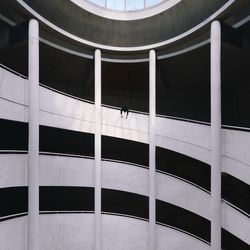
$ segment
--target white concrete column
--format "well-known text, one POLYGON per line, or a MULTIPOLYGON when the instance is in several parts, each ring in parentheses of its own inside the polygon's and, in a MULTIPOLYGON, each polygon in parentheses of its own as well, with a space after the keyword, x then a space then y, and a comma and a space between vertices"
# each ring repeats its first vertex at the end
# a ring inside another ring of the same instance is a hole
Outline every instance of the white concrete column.
POLYGON ((211 26, 211 213, 211 250, 221 250, 221 29, 219 21, 214 21, 211 26))
POLYGON ((155 182, 156 159, 155 158, 155 130, 156 108, 156 54, 154 50, 151 50, 149 54, 149 60, 150 58, 149 65, 149 239, 149 250, 155 250, 155 231, 156 215, 155 182))
POLYGON ((36 20, 32 19, 29 23, 28 42, 29 46, 28 53, 28 65, 29 87, 29 136, 28 143, 28 250, 39 250, 39 26, 36 20))
POLYGON ((95 246, 95 250, 101 250, 102 246, 101 245, 102 239, 101 234, 102 236, 101 226, 102 228, 101 213, 101 52, 98 48, 95 52, 95 193, 95 246))

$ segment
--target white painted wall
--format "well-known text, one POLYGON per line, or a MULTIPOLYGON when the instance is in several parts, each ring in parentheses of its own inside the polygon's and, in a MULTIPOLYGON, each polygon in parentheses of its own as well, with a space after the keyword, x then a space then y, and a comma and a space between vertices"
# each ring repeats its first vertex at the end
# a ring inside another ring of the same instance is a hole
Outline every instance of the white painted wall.
POLYGON ((224 203, 222 203, 222 227, 240 239, 244 241, 250 245, 250 218, 249 218, 228 205, 224 203))
POLYGON ((173 204, 177 206, 188 210, 205 218, 209 219, 211 218, 210 203, 210 194, 209 194, 194 186, 186 182, 168 175, 157 173, 156 176, 156 198, 163 201, 173 204))
MULTIPOLYGON (((210 163, 210 126, 157 117, 156 145, 193 157, 206 163, 210 163)), ((44 88, 40 87, 41 108, 40 115, 40 122, 44 125, 92 133, 94 132, 94 108, 92 104, 82 102, 44 88)), ((93 161, 88 159, 53 156, 40 156, 40 185, 93 186, 93 161)), ((157 198, 187 209, 206 218, 210 217, 208 209, 209 197, 206 193, 182 181, 169 176, 157 174, 157 198)), ((250 133, 246 132, 223 129, 223 153, 222 166, 224 171, 249 184, 250 182, 250 133)), ((27 122, 27 80, 26 80, 0 68, 0 118, 27 122)), ((102 107, 102 132, 106 135, 148 143, 148 119, 147 115, 130 113, 127 119, 121 119, 119 110, 102 107)), ((146 195, 148 191, 147 180, 147 170, 133 166, 119 163, 103 162, 103 187, 126 191, 146 195)), ((118 249, 122 246, 121 242, 131 242, 128 249, 144 249, 143 237, 147 230, 141 224, 133 227, 142 229, 139 242, 133 240, 133 232, 127 229, 134 224, 130 224, 129 219, 124 217, 112 216, 112 219, 106 219, 111 216, 105 215, 103 225, 107 233, 104 245, 105 249, 118 249), (123 239, 123 231, 128 237, 123 239), (117 235, 117 241, 113 239, 113 235, 117 235), (110 222, 115 227, 108 227, 110 222)), ((27 155, 0 154, 0 188, 12 186, 27 186, 27 155)), ((0 249, 24 249, 23 218, 19 218, 0 223, 0 249), (14 231, 7 238, 5 234, 14 231)), ((207 246, 195 239, 187 240, 189 236, 171 229, 164 228, 159 226, 158 230, 159 244, 157 249, 183 249, 183 244, 187 250, 192 246, 196 249, 207 249, 207 246), (171 246, 175 237, 176 248, 171 246)), ((223 227, 241 239, 249 243, 248 235, 250 224, 249 219, 228 205, 223 204, 223 227)), ((48 236, 54 249, 62 249, 54 243, 66 234, 68 228, 75 228, 74 223, 78 223, 76 218, 66 219, 65 224, 59 215, 50 215, 46 223, 44 214, 44 221, 41 225, 45 236, 47 223, 56 218, 55 225, 61 225, 59 231, 49 223, 51 232, 48 236)), ((67 242, 62 241, 60 246, 67 248, 68 244, 75 239, 73 235, 67 242)), ((44 249, 51 249, 49 245, 41 240, 44 249)), ((84 245, 84 239, 80 242, 76 243, 76 247, 84 245)), ((87 229, 75 229, 78 233, 87 229)), ((85 249, 92 249, 87 245, 85 249)))
MULTIPOLYGON (((80 186, 93 187, 94 163, 92 159, 79 158, 48 155, 40 155, 40 185, 51 186, 80 186)), ((27 154, 0 154, 0 188, 20 186, 28 186, 27 177, 27 154)))
MULTIPOLYGON (((241 162, 242 161, 235 160, 226 156, 222 157, 222 171, 227 173, 233 176, 250 185, 250 164, 246 164, 241 162)), ((239 148, 238 150, 240 151, 239 148)), ((243 150, 244 152, 244 149, 243 150)))
MULTIPOLYGON (((209 164, 210 162, 210 127, 206 125, 158 117, 156 121, 156 145, 165 148, 190 156, 209 164)), ((93 133, 94 126, 93 119, 93 105, 81 102, 43 88, 41 88, 41 109, 43 110, 40 114, 41 124, 86 132, 93 133)), ((222 140, 223 144, 222 153, 223 155, 222 160, 223 170, 250 184, 250 155, 246 152, 250 152, 250 133, 239 131, 223 129, 223 135, 222 140), (239 151, 239 144, 241 148, 239 151)), ((120 110, 102 107, 102 134, 104 135, 127 139, 141 142, 148 143, 148 116, 141 114, 130 113, 127 119, 120 117, 120 110)))
POLYGON ((3 99, 0 96, 0 118, 11 120, 15 120, 23 122, 27 122, 28 120, 28 108, 25 106, 21 104, 11 102, 11 101, 3 99))
MULTIPOLYGON (((24 104, 27 100, 27 93, 25 89, 26 80, 11 73, 1 68, 0 69, 0 118, 28 122, 28 117, 27 108, 24 104)), ((0 188, 20 186, 27 186, 27 155, 17 154, 0 154, 0 188)), ((26 234, 27 226, 27 216, 21 217, 0 222, 0 249, 7 250, 26 250, 27 248, 26 234)))
POLYGON ((93 104, 88 103, 80 101, 47 89, 40 86, 40 123, 43 125, 68 129, 90 133, 94 133, 94 108, 93 104))
MULTIPOLYGON (((159 173, 157 173, 156 178, 156 198, 163 201, 170 203, 199 215, 211 221, 210 196, 211 195, 192 185, 174 177, 159 173)), ((240 239, 250 244, 249 231, 250 233, 250 218, 244 215, 237 210, 232 207, 224 202, 222 202, 222 227, 236 236, 240 239)))
POLYGON ((148 116, 142 114, 130 113, 129 114, 127 119, 123 118, 121 118, 120 111, 120 110, 113 109, 105 107, 102 107, 102 134, 105 135, 110 136, 127 139, 141 142, 148 143, 148 116))
POLYGON ((210 245, 207 244, 191 236, 181 232, 174 229, 159 225, 156 225, 156 244, 157 242, 156 250, 210 250, 210 245))
MULTIPOLYGON (((94 214, 44 214, 40 216, 40 250, 60 250, 79 249, 93 250, 94 214)), ((147 249, 147 238, 148 222, 131 218, 113 215, 106 215, 102 215, 103 229, 103 250, 128 250, 147 249)), ((206 250, 211 248, 208 245, 193 237, 177 230, 163 226, 157 224, 156 229, 156 236, 157 250, 206 250)), ((26 230, 27 216, 0 222, 0 249, 9 250, 26 250, 26 230)), ((237 211, 224 203, 223 208, 222 224, 224 228, 249 244, 249 234, 250 226, 249 219, 241 214, 237 211)))
POLYGON ((90 159, 69 157, 40 155, 40 186, 72 186, 93 187, 94 185, 94 160, 90 159))
MULTIPOLYGON (((41 155, 40 158, 40 185, 59 186, 89 186, 93 187, 93 169, 94 161, 90 159, 56 156, 41 155)), ((199 215, 210 220, 210 195, 192 185, 174 177, 159 173, 156 173, 156 198, 186 209, 199 215)), ((148 196, 148 170, 134 166, 121 163, 103 161, 102 164, 103 173, 102 184, 103 188, 113 189, 136 193, 148 196)), ((22 186, 26 185, 27 179, 27 173, 23 174, 27 164, 27 155, 22 155, 0 155, 2 161, 0 162, 1 170, 1 176, 6 177, 2 180, 1 187, 10 186, 22 186), (13 170, 18 168, 18 172, 13 170), (21 161, 21 165, 17 164, 21 161)), ((222 224, 224 228, 241 239, 249 243, 248 233, 250 229, 250 219, 245 216, 238 211, 226 204, 222 203, 223 220, 222 224)), ((52 235, 57 232, 61 234, 66 226, 62 224, 60 215, 48 215, 49 221, 53 221, 55 225, 50 227, 55 231, 48 236, 53 240, 52 235), (58 216, 59 220, 56 219, 58 216)), ((125 223, 129 229, 130 226, 125 221, 130 219, 126 217, 121 217, 123 221, 118 223, 115 216, 114 228, 108 230, 116 232, 125 223)), ((11 224, 5 228, 8 230, 16 224, 11 220, 2 223, 11 224)), ((67 223, 75 223, 76 219, 73 216, 71 222, 70 218, 66 217, 67 223)), ((185 238, 182 233, 177 231, 177 237, 185 238)), ((161 244, 165 244, 163 239, 159 239, 159 246, 161 250, 161 244)), ((2 228, 0 233, 4 233, 6 230, 2 228)), ((46 218, 46 215, 41 215, 42 218, 46 218)), ((123 232, 120 231, 120 238, 123 232)), ((49 249, 47 245, 44 249, 49 249)), ((166 235, 163 237, 170 237, 166 235)))
POLYGON ((157 117, 157 135, 165 137, 170 137, 173 139, 180 141, 203 148, 208 150, 210 147, 209 148, 210 142, 210 127, 206 125, 190 122, 184 121, 165 118, 159 117, 157 117), (191 134, 190 131, 195 131, 191 134))
POLYGON ((223 133, 224 139, 223 150, 223 154, 226 156, 246 164, 250 164, 250 153, 249 155, 250 149, 250 133, 248 132, 239 131, 231 130, 225 130, 224 128, 223 133))
POLYGON ((223 161, 223 170, 238 178, 242 180, 250 185, 250 153, 249 155, 250 149, 250 131, 248 132, 222 129, 223 141, 222 147, 223 161))
MULTIPOLYGON (((89 159, 72 157, 68 157, 52 155, 40 155, 40 185, 51 186, 80 186, 93 187, 94 177, 94 159, 89 159)), ((143 168, 123 163, 116 162, 102 161, 102 169, 103 173, 102 184, 104 188, 114 189, 119 190, 136 193, 144 195, 148 195, 148 170, 143 168)), ((27 186, 27 154, 0 154, 0 188, 15 186, 27 186)))
MULTIPOLYGON (((195 159, 199 160, 208 164, 210 164, 210 126, 189 122, 157 117, 157 125, 156 134, 157 132, 156 142, 157 146, 165 148, 190 156, 195 159)), ((226 172, 250 185, 250 153, 250 133, 248 132, 226 129, 222 129, 222 171, 226 172)))
MULTIPOLYGON (((157 117, 156 127, 156 144, 161 147, 169 149, 192 157, 210 164, 210 126, 189 122, 157 117)), ((82 102, 44 88, 40 86, 40 123, 44 125, 57 127, 85 132, 94 133, 94 105, 82 102)), ((223 140, 222 151, 223 155, 222 162, 223 170, 249 184, 250 184, 250 156, 248 153, 250 150, 250 133, 239 131, 223 129, 223 140), (239 144, 241 149, 239 151, 239 144)), ((0 118, 22 121, 27 121, 27 90, 27 80, 15 75, 0 67, 0 118)), ((130 113, 127 119, 121 119, 119 110, 102 107, 102 133, 105 135, 137 141, 147 143, 148 141, 148 116, 141 114, 130 113)))
POLYGON ((27 186, 28 182, 27 180, 28 176, 27 161, 27 154, 0 154, 0 188, 10 187, 21 186, 27 186))
POLYGON ((94 215, 92 214, 44 214, 40 216, 40 250, 93 250, 94 242, 94 215))
POLYGON ((27 216, 23 216, 25 217, 21 217, 1 222, 0 223, 0 249, 3 250, 26 250, 27 248, 26 234, 27 226, 27 216))
POLYGON ((102 230, 103 234, 102 241, 103 250, 147 250, 148 241, 147 236, 148 238, 148 222, 131 218, 119 216, 109 215, 102 215, 102 230))
POLYGON ((143 195, 148 196, 148 169, 146 169, 131 165, 127 164, 114 162, 102 161, 102 187, 104 188, 118 190, 135 193, 143 195))
POLYGON ((5 119, 16 120, 26 122, 28 121, 28 111, 26 106, 28 102, 27 103, 28 98, 27 85, 27 80, 20 77, 0 67, 0 117, 5 119))
POLYGON ((28 93, 26 88, 27 82, 27 80, 8 71, 0 67, 0 96, 5 99, 14 101, 21 104, 28 104, 28 93))
POLYGON ((172 150, 199 160, 208 163, 210 162, 210 150, 209 152, 210 144, 210 127, 205 125, 198 124, 189 122, 170 119, 167 118, 157 117, 156 122, 156 145, 165 148, 172 150))

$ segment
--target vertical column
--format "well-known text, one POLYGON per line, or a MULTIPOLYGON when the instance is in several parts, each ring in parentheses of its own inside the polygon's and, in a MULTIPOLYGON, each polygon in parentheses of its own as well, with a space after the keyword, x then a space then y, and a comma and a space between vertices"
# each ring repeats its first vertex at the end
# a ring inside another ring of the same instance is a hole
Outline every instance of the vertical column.
POLYGON ((219 21, 214 21, 211 26, 211 210, 212 214, 211 219, 211 250, 221 250, 221 29, 219 21))
POLYGON ((156 219, 155 196, 155 168, 156 170, 155 164, 156 160, 155 159, 155 128, 156 106, 156 54, 154 50, 151 50, 149 56, 150 59, 149 64, 149 250, 155 250, 155 225, 156 219))
POLYGON ((29 23, 28 44, 29 42, 28 57, 29 93, 29 128, 28 151, 28 217, 28 250, 39 250, 39 26, 37 21, 33 19, 29 23))
POLYGON ((101 52, 98 48, 95 52, 95 250, 101 250, 101 225, 102 227, 101 220, 101 52))

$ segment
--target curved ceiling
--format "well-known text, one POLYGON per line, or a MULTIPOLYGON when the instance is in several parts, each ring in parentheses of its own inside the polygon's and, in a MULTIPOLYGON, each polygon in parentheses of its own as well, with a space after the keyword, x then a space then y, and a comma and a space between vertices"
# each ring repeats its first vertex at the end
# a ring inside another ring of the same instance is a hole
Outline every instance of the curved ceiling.
MULTIPOLYGON (((110 19, 119 20, 136 20, 146 18, 160 13, 170 8, 182 0, 137 0, 141 2, 141 6, 134 4, 137 1, 133 0, 129 0, 131 2, 127 2, 128 0, 101 0, 101 1, 100 5, 90 3, 89 1, 94 1, 92 0, 69 0, 74 3, 80 7, 96 15, 110 19), (112 3, 116 3, 112 6, 108 5, 109 1, 112 1, 112 3), (142 4, 142 3, 144 3, 144 8, 142 4), (137 9, 142 7, 142 9, 137 9)), ((93 0, 98 3, 100 0, 93 0)))
POLYGON ((239 2, 235 0, 182 0, 177 4, 161 13, 144 19, 127 21, 114 20, 98 16, 79 7, 68 0, 15 0, 9 0, 21 4, 23 7, 28 6, 25 11, 39 18, 53 29, 58 28, 58 31, 64 31, 66 36, 90 46, 103 48, 108 50, 129 51, 136 51, 163 46, 171 42, 179 39, 208 24, 212 20, 220 15, 221 16, 232 8, 239 2))
MULTIPOLYGON (((134 11, 144 9, 153 6, 162 2, 165 0, 87 0, 88 1, 101 7, 102 7, 114 10, 125 11, 134 11)), ((80 0, 83 1, 87 1, 85 0, 80 0)), ((169 1, 170 0, 166 0, 165 1, 169 1)))

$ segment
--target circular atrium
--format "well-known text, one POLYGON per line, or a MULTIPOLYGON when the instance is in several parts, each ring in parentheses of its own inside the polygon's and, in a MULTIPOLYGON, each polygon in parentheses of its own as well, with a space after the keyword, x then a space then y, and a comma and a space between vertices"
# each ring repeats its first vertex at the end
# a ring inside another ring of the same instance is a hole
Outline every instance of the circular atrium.
POLYGON ((87 0, 90 2, 98 6, 109 9, 119 11, 135 11, 140 10, 151 7, 160 3, 164 1, 162 0, 140 0, 136 1, 132 0, 87 0))
POLYGON ((42 0, 2 0, 0 4, 0 214, 0 250, 7 250, 241 250, 250 250, 250 237, 250 67, 250 2, 246 0, 42 0))

